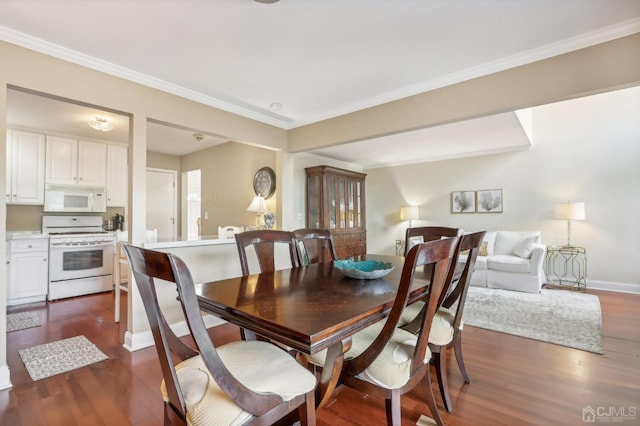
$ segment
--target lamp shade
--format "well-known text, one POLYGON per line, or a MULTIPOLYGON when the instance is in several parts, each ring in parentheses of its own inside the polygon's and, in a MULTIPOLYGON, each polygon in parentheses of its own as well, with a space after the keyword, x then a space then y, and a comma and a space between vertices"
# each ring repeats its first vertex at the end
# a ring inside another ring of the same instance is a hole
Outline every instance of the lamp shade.
POLYGON ((259 213, 263 213, 267 211, 267 208, 266 203, 264 197, 260 196, 254 196, 251 203, 247 209, 247 211, 249 211, 259 213))
POLYGON ((417 206, 406 206, 401 208, 400 212, 400 216, 401 220, 413 220, 418 219, 419 215, 419 210, 417 206))
POLYGON ((567 202, 565 203, 557 203, 555 207, 555 219, 574 220, 585 220, 585 206, 584 202, 567 202))

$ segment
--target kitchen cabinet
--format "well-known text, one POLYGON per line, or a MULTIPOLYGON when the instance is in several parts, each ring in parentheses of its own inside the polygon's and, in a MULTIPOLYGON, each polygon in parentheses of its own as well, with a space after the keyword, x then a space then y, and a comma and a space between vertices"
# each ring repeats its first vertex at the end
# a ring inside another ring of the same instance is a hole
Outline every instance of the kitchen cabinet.
POLYGON ((46 184, 74 185, 96 187, 106 187, 107 181, 107 145, 103 143, 86 141, 54 136, 47 136, 46 147, 46 184))
POLYGON ((115 145, 110 144, 107 148, 107 207, 121 207, 126 206, 127 202, 128 188, 128 168, 127 164, 128 152, 127 146, 115 145))
POLYGON ((365 174, 324 165, 305 168, 307 176, 307 196, 306 200, 307 216, 306 222, 308 228, 320 228, 329 229, 333 237, 337 255, 341 259, 360 256, 366 254, 366 235, 365 174))
POLYGON ((37 302, 46 300, 48 289, 48 238, 41 238, 13 239, 7 242, 7 280, 8 286, 7 305, 14 305, 37 302))
POLYGON ((10 204, 31 204, 40 205, 44 204, 45 158, 45 135, 15 130, 7 130, 6 173, 6 202, 10 204))

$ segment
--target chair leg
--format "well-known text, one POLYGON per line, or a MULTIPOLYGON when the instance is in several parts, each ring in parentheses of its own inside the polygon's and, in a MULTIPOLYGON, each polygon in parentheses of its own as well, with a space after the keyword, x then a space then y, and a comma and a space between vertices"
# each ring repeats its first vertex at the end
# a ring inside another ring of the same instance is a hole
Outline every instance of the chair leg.
POLYGON ((431 412, 432 417, 435 421, 438 426, 444 426, 444 423, 437 409, 437 406, 434 395, 431 382, 430 368, 427 368, 425 375, 422 380, 424 390, 427 404, 431 412))
POLYGON ((450 397, 449 392, 447 370, 446 366, 447 358, 447 352, 446 347, 440 346, 438 352, 433 353, 435 367, 437 379, 443 403, 445 407, 448 412, 452 412, 453 408, 450 397))
POLYGON ((388 426, 399 426, 402 424, 401 417, 401 394, 398 388, 394 390, 391 390, 391 397, 385 400, 385 407, 387 423, 388 426))
POLYGON ((458 338, 454 345, 455 356, 460 370, 465 382, 470 384, 470 380, 465 367, 462 352, 461 344, 461 340, 462 339, 458 338))
POLYGON ((315 398, 315 393, 316 392, 312 391, 306 394, 306 400, 305 404, 298 409, 299 413, 301 426, 316 426, 315 398))

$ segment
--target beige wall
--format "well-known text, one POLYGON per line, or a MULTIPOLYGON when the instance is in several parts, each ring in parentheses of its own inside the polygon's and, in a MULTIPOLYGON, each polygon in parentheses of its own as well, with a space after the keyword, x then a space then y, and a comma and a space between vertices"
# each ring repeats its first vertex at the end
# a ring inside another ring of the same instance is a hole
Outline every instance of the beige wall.
MULTIPOLYGON (((217 235, 219 226, 243 226, 256 224, 256 214, 246 210, 255 194, 253 190, 253 176, 261 168, 266 166, 276 170, 276 151, 258 148, 233 142, 229 142, 186 156, 182 157, 182 168, 184 172, 192 170, 201 169, 202 235, 217 235), (207 218, 203 215, 207 212, 207 218)), ((269 210, 276 212, 277 208, 276 203, 277 193, 266 202, 269 210)), ((281 224, 277 222, 276 227, 281 228, 281 224)))
POLYGON ((640 256, 640 140, 640 86, 617 93, 608 93, 575 101, 568 101, 533 109, 533 147, 528 151, 437 162, 367 170, 367 214, 368 248, 369 252, 394 254, 394 239, 402 239, 408 223, 399 221, 400 206, 419 205, 421 221, 414 221, 414 226, 437 225, 460 227, 466 230, 541 230, 543 242, 547 244, 566 244, 567 222, 553 218, 554 203, 568 201, 585 201, 586 220, 573 222, 572 244, 586 246, 588 257, 588 282, 592 285, 630 291, 640 291, 640 270, 637 260, 640 256), (504 211, 499 214, 450 214, 450 195, 452 191, 503 189, 504 211))

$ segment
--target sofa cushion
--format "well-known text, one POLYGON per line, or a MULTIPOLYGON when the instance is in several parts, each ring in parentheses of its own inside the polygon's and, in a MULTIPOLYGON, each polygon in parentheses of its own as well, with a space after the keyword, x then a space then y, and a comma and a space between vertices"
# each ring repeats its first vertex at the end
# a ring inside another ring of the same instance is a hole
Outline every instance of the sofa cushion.
POLYGON ((540 237, 535 236, 531 236, 526 238, 526 239, 522 241, 514 248, 513 253, 515 255, 525 259, 529 259, 540 237))
POLYGON ((514 255, 495 255, 487 258, 487 265, 488 269, 498 271, 520 273, 529 273, 530 269, 530 261, 514 255))
POLYGON ((496 232, 494 231, 489 231, 491 232, 486 232, 485 236, 483 240, 483 244, 485 241, 487 244, 487 255, 493 255, 494 253, 496 238, 496 232))
POLYGON ((530 237, 537 237, 535 243, 540 243, 540 231, 496 231, 495 244, 493 254, 500 255, 509 255, 513 254, 515 248, 523 241, 530 237))

